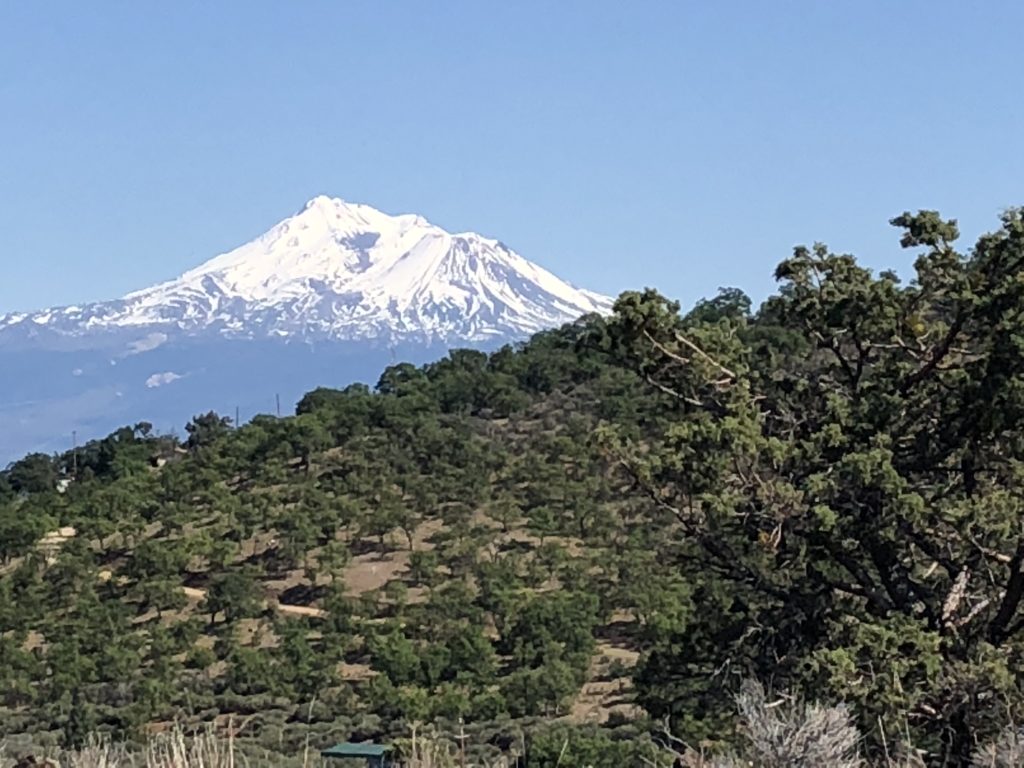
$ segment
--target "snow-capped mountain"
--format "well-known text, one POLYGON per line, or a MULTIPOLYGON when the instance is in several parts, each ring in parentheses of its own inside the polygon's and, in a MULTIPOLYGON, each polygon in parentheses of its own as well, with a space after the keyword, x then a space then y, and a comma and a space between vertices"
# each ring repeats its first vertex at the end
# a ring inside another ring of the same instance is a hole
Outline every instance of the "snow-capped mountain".
POLYGON ((118 330, 195 334, 212 332, 228 337, 398 341, 475 342, 522 337, 590 313, 609 310, 609 298, 576 288, 514 252, 499 241, 473 233, 451 234, 416 215, 390 215, 366 206, 320 195, 257 239, 221 255, 171 281, 131 293, 120 300, 0 317, 0 338, 7 329, 45 330, 68 337, 118 330))
POLYGON ((0 465, 29 451, 67 448, 73 431, 82 439, 101 436, 120 426, 146 420, 160 430, 179 429, 193 415, 211 410, 246 420, 258 412, 273 412, 279 401, 287 406, 316 386, 340 387, 357 381, 374 384, 385 366, 397 362, 426 363, 456 346, 491 348, 611 307, 609 298, 572 286, 494 240, 472 233, 451 234, 416 215, 390 216, 371 207, 318 196, 263 235, 174 279, 111 301, 0 316, 0 465))

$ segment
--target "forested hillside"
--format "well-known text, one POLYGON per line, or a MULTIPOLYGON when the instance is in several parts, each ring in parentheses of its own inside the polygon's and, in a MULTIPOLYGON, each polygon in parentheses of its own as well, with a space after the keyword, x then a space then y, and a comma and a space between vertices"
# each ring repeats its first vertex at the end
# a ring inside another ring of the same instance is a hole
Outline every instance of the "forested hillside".
POLYGON ((955 250, 956 224, 929 212, 897 218, 904 246, 919 251, 913 280, 873 273, 822 246, 798 250, 778 267, 779 291, 756 310, 740 291, 726 290, 686 312, 653 291, 622 294, 611 318, 591 317, 491 355, 460 350, 426 367, 399 365, 385 370, 376 387, 310 391, 290 418, 259 417, 241 426, 213 413, 194 418, 181 439, 135 425, 61 456, 28 455, 0 476, 0 729, 73 744, 95 730, 130 734, 226 715, 249 720, 247 735, 292 751, 309 730, 319 742, 400 734, 414 721, 455 729, 460 717, 480 749, 512 751, 533 743, 536 765, 578 765, 637 765, 664 722, 690 744, 729 742, 736 726, 733 696, 748 678, 808 699, 849 703, 871 757, 910 744, 935 765, 965 765, 978 746, 1023 717, 1024 463, 1024 218, 1013 210, 967 254, 955 250))

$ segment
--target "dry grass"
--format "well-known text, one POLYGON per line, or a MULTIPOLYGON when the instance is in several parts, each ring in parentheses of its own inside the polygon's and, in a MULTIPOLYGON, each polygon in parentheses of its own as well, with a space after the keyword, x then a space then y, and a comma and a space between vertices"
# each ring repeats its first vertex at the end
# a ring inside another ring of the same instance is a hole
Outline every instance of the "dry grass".
POLYGON ((80 751, 65 753, 59 763, 70 768, 120 768, 124 766, 152 768, 225 768, 235 765, 233 745, 228 741, 220 740, 212 731, 202 731, 189 737, 180 730, 176 729, 164 734, 159 734, 152 737, 141 754, 132 754, 123 747, 104 740, 94 740, 80 751))
MULTIPOLYGON (((734 751, 709 755, 689 748, 669 735, 669 740, 681 748, 671 750, 677 759, 675 765, 689 768, 868 768, 869 764, 861 755, 861 736, 845 707, 798 703, 785 696, 771 701, 761 684, 747 682, 737 697, 737 704, 742 723, 740 732, 741 742, 734 751)), ((980 748, 971 760, 970 768, 1021 768, 1024 764, 1024 728, 1007 728, 998 739, 980 748)), ((926 764, 922 756, 911 750, 869 765, 880 768, 923 768, 926 764)))
POLYGON ((747 682, 743 687, 737 699, 750 759, 763 768, 819 768, 826 765, 835 768, 861 768, 864 764, 859 754, 860 735, 845 707, 841 706, 831 707, 814 704, 805 705, 789 703, 785 700, 769 702, 764 688, 760 684, 747 682))
POLYGON ((629 672, 636 664, 640 654, 635 651, 615 645, 608 641, 601 641, 597 645, 589 670, 588 678, 574 700, 570 712, 570 719, 577 723, 605 723, 615 714, 630 719, 642 716, 643 712, 633 701, 635 693, 629 672), (620 666, 621 670, 614 673, 614 665, 620 666))
POLYGON ((146 768, 177 768, 182 765, 191 768, 234 768, 235 762, 234 741, 219 738, 210 730, 202 731, 196 734, 190 739, 184 738, 180 730, 174 730, 167 734, 157 736, 149 741, 144 756, 146 768))
POLYGON ((971 768, 1016 768, 1024 765, 1024 731, 1017 728, 1007 728, 997 740, 981 748, 971 761, 971 768))
POLYGON ((859 753, 860 735, 845 707, 830 707, 814 704, 804 705, 784 699, 769 701, 764 687, 755 682, 746 682, 736 699, 742 722, 741 731, 743 743, 737 751, 711 755, 687 749, 679 753, 680 763, 687 768, 863 768, 865 764, 859 753))
MULTIPOLYGON (((93 737, 79 750, 53 752, 44 757, 6 758, 0 743, 0 768, 280 768, 287 766, 306 768, 319 768, 325 764, 314 747, 307 743, 305 750, 290 759, 276 755, 250 756, 239 749, 240 742, 218 733, 212 725, 194 732, 188 732, 178 724, 164 732, 152 735, 143 747, 114 743, 105 738, 93 737)), ((403 757, 398 764, 405 768, 454 768, 465 765, 475 768, 508 768, 509 764, 503 757, 492 763, 464 762, 459 749, 452 741, 441 738, 432 729, 420 734, 414 727, 410 738, 398 743, 403 757)), ((229 726, 227 730, 229 734, 237 730, 229 726)))
MULTIPOLYGON (((866 768, 868 764, 859 756, 860 736, 843 707, 828 707, 814 704, 802 705, 783 698, 770 702, 762 686, 747 683, 736 700, 743 719, 743 743, 736 752, 708 755, 690 749, 674 751, 672 763, 648 761, 648 765, 663 767, 669 764, 686 768, 866 768)), ((290 759, 274 755, 252 756, 243 753, 234 739, 218 734, 212 726, 190 733, 176 725, 165 732, 153 735, 143 747, 135 748, 94 737, 81 750, 57 752, 43 758, 5 759, 0 744, 0 768, 265 768, 289 766, 311 768, 324 764, 309 744, 304 752, 290 759)), ((402 768, 508 768, 513 764, 505 756, 488 763, 465 760, 455 740, 443 738, 428 727, 421 732, 414 727, 410 738, 399 741, 402 768)), ((998 739, 979 750, 969 768, 1019 768, 1024 765, 1024 731, 1008 728, 998 739)), ((919 758, 886 760, 883 768, 923 768, 924 764, 919 758)))
POLYGON ((455 743, 440 737, 433 731, 428 729, 423 734, 414 726, 409 739, 403 741, 399 744, 402 754, 400 765, 404 768, 462 768, 510 768, 511 764, 507 758, 502 757, 492 762, 483 763, 466 760, 455 743))
POLYGON ((220 737, 212 727, 189 733, 177 726, 164 733, 153 735, 140 750, 124 744, 116 744, 103 737, 92 737, 85 746, 78 750, 59 751, 44 757, 25 757, 12 763, 0 757, 0 766, 12 765, 16 768, 32 766, 46 766, 50 768, 255 768, 280 764, 273 760, 252 760, 242 755, 237 749, 233 739, 220 737))
POLYGON ((408 551, 398 550, 386 553, 383 557, 375 551, 353 557, 342 573, 342 579, 348 595, 356 597, 377 590, 381 589, 407 571, 410 559, 408 551))
MULTIPOLYGON (((868 764, 861 754, 861 736, 845 706, 827 706, 815 703, 802 703, 785 696, 770 700, 763 686, 755 682, 746 682, 735 700, 741 719, 740 742, 734 750, 710 755, 684 747, 676 752, 680 764, 686 768, 826 768, 867 768, 868 764)), ((917 757, 884 761, 885 768, 924 768, 917 757)), ((993 768, 1009 768, 1009 764, 992 763, 993 768)))

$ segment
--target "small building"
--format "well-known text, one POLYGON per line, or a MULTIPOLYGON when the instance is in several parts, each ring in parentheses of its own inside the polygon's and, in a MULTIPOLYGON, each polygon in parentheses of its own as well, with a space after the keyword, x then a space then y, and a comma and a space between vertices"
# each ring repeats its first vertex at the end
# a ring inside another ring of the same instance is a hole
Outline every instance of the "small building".
POLYGON ((392 746, 367 742, 363 743, 346 743, 337 744, 327 749, 321 751, 321 756, 325 758, 342 759, 364 759, 367 768, 387 768, 392 765, 388 755, 392 750, 392 746))

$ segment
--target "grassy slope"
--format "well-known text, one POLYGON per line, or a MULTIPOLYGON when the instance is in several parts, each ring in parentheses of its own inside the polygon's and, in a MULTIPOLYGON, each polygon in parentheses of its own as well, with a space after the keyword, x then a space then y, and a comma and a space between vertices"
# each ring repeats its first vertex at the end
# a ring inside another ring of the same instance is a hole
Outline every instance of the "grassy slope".
MULTIPOLYGON (((7 635, 41 663, 32 672, 55 678, 51 657, 55 638, 75 632, 77 607, 85 593, 102 604, 117 603, 125 621, 112 638, 116 645, 136 647, 143 670, 160 662, 147 648, 158 630, 196 635, 175 648, 172 685, 181 687, 145 714, 149 730, 160 730, 173 718, 246 716, 258 710, 265 742, 287 730, 286 722, 318 721, 320 733, 389 732, 412 714, 380 711, 368 682, 382 673, 366 638, 382 626, 430 625, 433 596, 458 581, 482 610, 486 636, 499 651, 494 690, 516 665, 501 646, 497 620, 480 602, 481 563, 510 563, 515 575, 509 589, 520 596, 559 592, 565 576, 584 583, 575 587, 598 593, 617 577, 610 563, 627 556, 631 522, 619 514, 628 497, 609 475, 598 480, 600 526, 582 527, 570 510, 573 500, 551 501, 553 476, 530 475, 540 465, 585 479, 596 471, 590 448, 573 457, 557 457, 559 437, 577 441, 599 421, 602 398, 623 398, 633 383, 599 369, 585 376, 560 374, 546 392, 516 384, 516 403, 500 413, 456 399, 439 406, 436 391, 424 406, 396 415, 374 395, 378 413, 348 436, 339 436, 336 411, 312 414, 327 428, 315 450, 304 450, 267 422, 218 437, 212 444, 170 454, 162 441, 134 440, 130 453, 147 464, 77 481, 62 494, 39 494, 16 502, 29 515, 45 507, 47 524, 76 525, 78 535, 47 543, 44 562, 29 553, 11 560, 1 576, 17 591, 34 579, 41 606, 10 619, 7 635), (351 626, 326 686, 315 692, 234 693, 222 646, 226 637, 237 647, 272 655, 288 625, 300 627, 314 654, 325 655, 332 584, 347 598, 351 626), (243 569, 253 575, 258 605, 243 617, 209 616, 206 595, 221 575, 243 569), (298 553, 288 548, 282 523, 299 515, 312 499, 348 510, 343 514, 326 513, 325 531, 298 553), (140 550, 188 553, 172 577, 183 598, 147 599, 149 585, 171 575, 139 572, 140 550), (465 441, 473 450, 454 450, 442 472, 418 452, 452 441, 465 441), (373 505, 386 503, 408 512, 403 526, 381 526, 373 505), (437 554, 430 577, 410 567, 416 552, 437 554), (323 551, 333 541, 343 554, 343 564, 324 562, 323 551), (58 590, 53 583, 67 576, 75 588, 58 590), (494 513, 496 505, 511 502, 514 512, 494 513), (171 457, 170 463, 151 461, 156 453, 171 457), (405 483, 414 474, 423 482, 405 483)), ((633 610, 621 594, 607 600, 583 684, 571 696, 546 703, 536 714, 580 722, 634 718, 629 670, 638 657, 633 610)), ((8 697, 4 723, 8 732, 66 729, 69 709, 26 696, 8 697)), ((109 685, 90 682, 102 703, 93 715, 100 723, 125 724, 109 685)), ((571 372, 577 352, 560 342, 558 365, 571 372)), ((430 388, 438 391, 454 376, 440 375, 430 388)), ((487 729, 486 719, 469 713, 475 728, 487 729)), ((369 402, 362 395, 353 399, 353 413, 369 402)))

